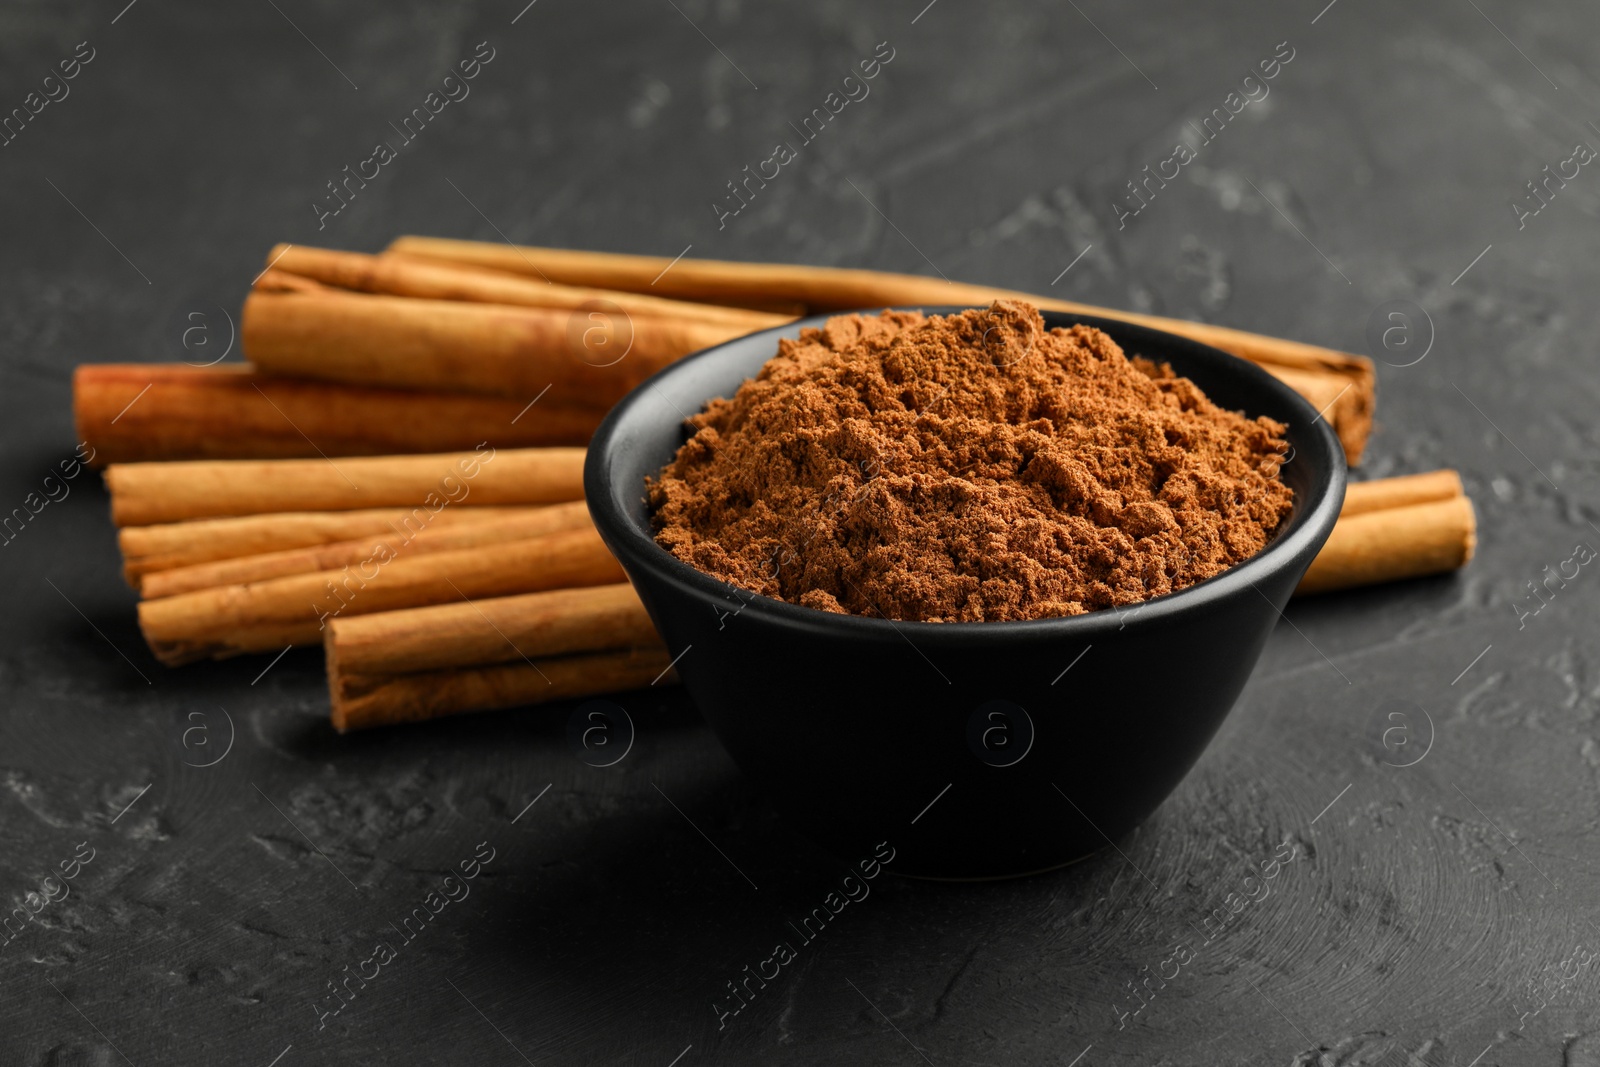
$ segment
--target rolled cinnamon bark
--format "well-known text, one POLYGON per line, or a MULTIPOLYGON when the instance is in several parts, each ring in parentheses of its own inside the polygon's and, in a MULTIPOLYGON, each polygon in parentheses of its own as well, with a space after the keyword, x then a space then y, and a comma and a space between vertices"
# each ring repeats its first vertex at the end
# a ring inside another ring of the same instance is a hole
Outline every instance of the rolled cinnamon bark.
POLYGON ((240 326, 244 355, 261 369, 274 373, 384 387, 458 391, 531 398, 548 390, 550 404, 607 408, 648 376, 680 357, 750 331, 744 328, 680 318, 431 300, 330 290, 315 294, 254 292, 247 298, 240 326))
POLYGON ((286 512, 128 527, 118 531, 118 544, 124 559, 124 574, 130 585, 138 590, 145 574, 214 561, 334 543, 385 533, 486 522, 541 511, 541 507, 496 507, 446 508, 434 514, 421 506, 409 509, 397 508, 323 512, 286 512))
POLYGON ((549 504, 582 499, 583 448, 503 449, 481 448, 477 451, 409 456, 357 457, 338 460, 227 460, 162 463, 112 464, 104 473, 111 494, 113 519, 121 527, 216 517, 292 511, 326 511, 386 507, 425 507, 435 514, 450 506, 549 504))
MULTIPOLYGON (((721 261, 605 253, 420 236, 399 236, 384 252, 474 266, 544 279, 563 284, 650 293, 666 297, 798 316, 821 310, 834 310, 870 305, 842 303, 826 308, 813 299, 818 287, 806 273, 798 286, 792 282, 787 265, 731 263, 721 261), (730 278, 722 268, 743 268, 751 265, 768 270, 762 278, 730 278), (691 279, 670 277, 684 264, 691 265, 691 279)), ((801 272, 827 271, 832 268, 800 267, 801 272)))
POLYGON ((1296 589, 1296 595, 1312 594, 1456 570, 1472 558, 1475 547, 1475 514, 1469 498, 1459 497, 1353 514, 1340 520, 1296 589))
POLYGON ((520 514, 479 522, 435 527, 418 525, 418 517, 413 513, 410 525, 397 523, 381 533, 357 539, 194 564, 145 575, 138 587, 143 597, 153 599, 219 586, 248 584, 291 575, 334 570, 358 564, 389 549, 396 557, 504 543, 555 532, 592 527, 585 503, 578 501, 532 509, 520 514))
POLYGON ((300 246, 278 245, 268 257, 277 267, 272 273, 289 272, 328 286, 388 295, 571 310, 602 308, 635 314, 673 317, 715 324, 752 332, 789 322, 788 316, 622 291, 565 285, 503 271, 397 254, 378 256, 300 246))
POLYGON ((1218 347, 1264 366, 1340 378, 1351 394, 1330 417, 1352 464, 1358 462, 1371 426, 1376 378, 1372 360, 1313 345, 1268 337, 1226 327, 1115 310, 1014 291, 903 274, 852 269, 639 256, 408 236, 392 241, 388 251, 521 273, 539 272, 555 282, 648 292, 683 299, 724 303, 777 299, 799 301, 812 313, 872 307, 940 304, 985 305, 997 298, 1024 299, 1043 308, 1115 318, 1156 328, 1218 347))
POLYGON ((580 652, 663 645, 633 587, 625 582, 612 585, 557 590, 459 603, 451 603, 331 620, 323 636, 330 679, 343 674, 394 675, 543 658, 580 652))
POLYGON ((610 584, 624 580, 623 572, 592 528, 559 532, 494 546, 492 550, 470 548, 399 558, 381 552, 353 568, 288 576, 251 584, 215 587, 139 603, 140 628, 156 657, 169 665, 252 652, 275 652, 287 646, 319 643, 328 619, 470 599, 474 600, 550 589, 610 584))
POLYGON ((583 654, 488 667, 390 676, 342 675, 331 706, 334 728, 343 731, 428 719, 464 712, 515 707, 563 699, 621 691, 677 682, 665 649, 650 648, 583 654))
POLYGON ((1409 505, 1447 500, 1464 496, 1464 488, 1459 474, 1450 468, 1425 473, 1349 483, 1340 513, 1340 521, 1350 516, 1409 505))
POLYGON ((1360 425, 1360 439, 1363 443, 1370 430, 1371 410, 1362 408, 1363 395, 1346 376, 1258 361, 1257 365, 1296 391, 1311 404, 1340 437, 1342 447, 1347 444, 1346 438, 1351 427, 1360 425))
POLYGON ((309 277, 269 267, 258 276, 252 287, 258 290, 270 292, 317 292, 326 291, 329 287, 309 277))
POLYGON ((478 394, 370 387, 263 374, 239 364, 199 368, 180 364, 81 364, 73 374, 74 410, 79 439, 95 447, 95 465, 163 460, 304 458, 456 451, 487 441, 497 447, 584 445, 604 416, 604 408, 556 404, 551 397, 502 398, 478 394))

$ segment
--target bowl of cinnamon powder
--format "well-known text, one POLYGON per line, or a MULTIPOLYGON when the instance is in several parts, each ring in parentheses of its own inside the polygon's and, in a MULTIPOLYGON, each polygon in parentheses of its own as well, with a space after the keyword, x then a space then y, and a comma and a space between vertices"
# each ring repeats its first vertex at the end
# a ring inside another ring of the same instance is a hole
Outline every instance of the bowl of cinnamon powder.
POLYGON ((1198 343, 1143 327, 1001 301, 988 308, 897 310, 813 318, 707 349, 656 374, 614 408, 591 441, 584 479, 590 511, 674 655, 677 674, 732 757, 798 827, 845 856, 890 841, 902 872, 935 877, 1002 877, 1047 869, 1091 854, 1148 816, 1191 768, 1240 693, 1289 595, 1333 527, 1343 497, 1346 465, 1335 434, 1303 398, 1251 363, 1198 343))

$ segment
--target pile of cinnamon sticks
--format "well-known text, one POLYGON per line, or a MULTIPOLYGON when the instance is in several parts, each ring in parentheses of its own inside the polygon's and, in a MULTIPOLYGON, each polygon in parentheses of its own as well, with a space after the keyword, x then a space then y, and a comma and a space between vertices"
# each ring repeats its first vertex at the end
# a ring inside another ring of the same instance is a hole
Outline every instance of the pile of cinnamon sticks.
POLYGON ((475 452, 338 460, 200 461, 111 465, 105 472, 128 580, 140 592, 139 625, 154 654, 167 665, 323 643, 326 648, 334 724, 342 729, 640 687, 669 677, 669 659, 635 594, 592 526, 581 494, 581 448, 496 450, 487 446, 475 452))
MULTIPOLYGON (((651 372, 695 350, 805 314, 862 307, 977 303, 1017 295, 1046 307, 1132 319, 1211 343, 1256 362, 1309 398, 1336 429, 1353 463, 1370 433, 1374 378, 1370 360, 1198 323, 1129 315, 985 287, 865 271, 614 255, 403 237, 379 256, 279 245, 248 296, 239 328, 246 365, 83 365, 74 377, 76 422, 106 470, 127 578, 140 593, 139 623, 154 653, 168 665, 322 643, 326 652, 333 724, 343 730, 671 682, 671 657, 582 505, 582 448, 608 407, 651 372)), ((1474 514, 1453 471, 1352 485, 1337 528, 1298 591, 1315 592, 1454 569, 1472 555, 1474 514)))
POLYGON ((1202 323, 1115 312, 1047 297, 908 275, 844 269, 662 258, 403 237, 378 256, 286 245, 275 247, 245 304, 237 332, 248 365, 120 364, 80 366, 74 379, 79 438, 92 444, 101 463, 194 458, 276 458, 428 452, 470 448, 485 438, 502 447, 584 444, 609 406, 650 373, 695 350, 805 314, 867 307, 983 303, 1002 297, 1024 298, 1046 308, 1119 317, 1196 339, 1254 361, 1307 397, 1337 431, 1352 464, 1358 462, 1371 427, 1376 379, 1370 359, 1202 323))
MULTIPOLYGON (((321 643, 325 647, 333 724, 344 730, 642 687, 672 680, 670 657, 638 598, 594 530, 581 497, 582 449, 552 448, 341 460, 205 461, 112 465, 106 473, 128 579, 141 595, 139 626, 157 657, 169 665, 321 643)), ((1334 533, 1296 592, 1320 592, 1455 569, 1472 556, 1474 513, 1453 471, 1352 484, 1334 533)))
POLYGON ((1296 595, 1327 592, 1446 572, 1461 568, 1471 559, 1477 545, 1475 512, 1456 471, 1441 470, 1421 474, 1350 483, 1335 528, 1296 589, 1296 595))

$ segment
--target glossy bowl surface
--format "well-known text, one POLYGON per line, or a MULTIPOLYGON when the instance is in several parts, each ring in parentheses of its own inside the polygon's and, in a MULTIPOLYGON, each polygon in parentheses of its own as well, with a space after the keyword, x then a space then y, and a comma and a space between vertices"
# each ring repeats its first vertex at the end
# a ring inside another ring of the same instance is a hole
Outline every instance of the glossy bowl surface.
MULTIPOLYGON (((784 816, 846 861, 869 855, 880 841, 895 849, 894 870, 928 877, 981 878, 1026 874, 1071 862, 1113 842, 1149 815, 1194 765, 1242 690, 1285 603, 1334 525, 1345 492, 1346 464, 1335 434, 1304 399, 1266 372, 1242 359, 1185 338, 1110 319, 1043 312, 1047 327, 1086 323, 1106 331, 1128 352, 1169 363, 1223 407, 1284 422, 1293 451, 1281 474, 1296 495, 1293 512, 1261 554, 1209 580, 1136 606, 1056 619, 983 623, 917 623, 828 613, 745 592, 682 563, 653 541, 644 487, 686 440, 685 419, 714 397, 730 395, 776 353, 778 340, 826 320, 821 316, 736 339, 683 359, 646 381, 612 410, 591 441, 585 472, 586 497, 598 530, 628 574, 673 655, 681 681, 733 759, 784 816)), ((928 307, 930 315, 966 310, 928 307)))

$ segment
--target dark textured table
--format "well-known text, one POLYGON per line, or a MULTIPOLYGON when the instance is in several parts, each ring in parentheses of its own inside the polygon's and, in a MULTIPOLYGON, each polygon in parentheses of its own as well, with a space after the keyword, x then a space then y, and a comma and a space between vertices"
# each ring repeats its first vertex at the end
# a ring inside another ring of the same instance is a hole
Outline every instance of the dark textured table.
POLYGON ((586 5, 559 0, 348 5, 300 0, 234 4, 21 1, 0 10, 0 108, 24 108, 0 148, 0 291, 4 650, 0 666, 0 894, 13 913, 0 938, 0 1063, 32 1065, 538 1063, 719 1064, 1600 1064, 1595 607, 1596 486, 1595 239, 1600 177, 1582 158, 1600 140, 1594 5, 1296 0, 1290 4, 752 4, 732 0, 586 5), (1480 511, 1479 556, 1463 574, 1294 603, 1222 733, 1170 801, 1114 849, 1058 873, 989 885, 877 879, 810 943, 786 932, 832 888, 841 867, 771 814, 677 692, 622 697, 638 728, 628 757, 605 769, 575 759, 561 706, 339 738, 329 727, 320 656, 312 651, 163 670, 142 647, 96 476, 45 482, 73 453, 69 374, 78 361, 175 360, 226 349, 242 294, 276 240, 373 250, 406 231, 651 253, 875 266, 1048 292, 1380 353, 1380 413, 1365 476, 1458 466, 1480 511), (355 165, 485 40, 493 58, 337 215, 326 184, 355 165), (856 96, 736 215, 726 187, 836 91, 856 96), (787 939, 796 956, 738 1012, 729 990, 787 939), (1126 183, 1171 167, 1177 143, 1193 157, 1137 200, 1126 183), (864 87, 843 79, 876 51, 889 58, 864 87))

